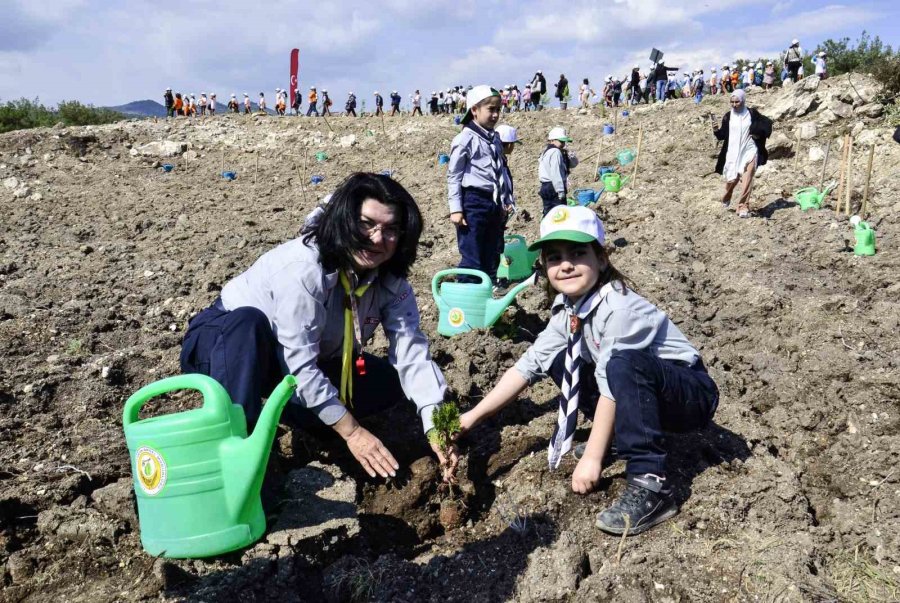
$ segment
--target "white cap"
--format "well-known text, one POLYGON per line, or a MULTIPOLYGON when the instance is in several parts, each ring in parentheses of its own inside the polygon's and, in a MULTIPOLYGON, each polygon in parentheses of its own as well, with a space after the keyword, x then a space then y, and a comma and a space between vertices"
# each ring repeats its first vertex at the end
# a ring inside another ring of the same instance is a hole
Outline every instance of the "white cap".
POLYGON ((538 249, 544 244, 551 241, 568 241, 576 243, 590 243, 595 241, 602 245, 605 241, 605 234, 603 224, 596 212, 586 207, 580 206, 570 207, 563 205, 554 208, 543 218, 540 224, 540 238, 528 247, 531 252, 538 249))
POLYGON ((504 124, 496 126, 496 130, 502 143, 518 143, 520 142, 517 137, 517 129, 511 126, 504 124))
POLYGON ((712 67, 711 70, 711 72, 715 72, 718 70, 714 67, 712 67))
POLYGON ((542 70, 538 70, 537 73, 541 75, 542 75, 542 70))
POLYGON ((376 95, 380 94, 379 93, 377 90, 372 94, 376 95))
POLYGON ((230 96, 232 97, 234 97, 237 96, 233 93, 232 92, 230 96))
POLYGON ((826 52, 824 51, 820 51, 818 54, 819 57, 822 57, 826 55, 826 52))
POLYGON ((354 93, 353 91, 349 91, 348 94, 353 95, 354 93))
POLYGON ((243 93, 244 98, 245 97, 248 97, 249 96, 248 93, 244 92, 246 93, 243 93))
POLYGON ((547 140, 557 140, 565 142, 572 142, 572 140, 569 136, 565 128, 560 126, 557 126, 552 128, 548 134, 547 140))
POLYGON ((727 64, 723 64, 722 67, 723 69, 727 69, 728 67, 728 65, 727 64))
POLYGON ((436 91, 432 91, 431 95, 434 96, 438 95, 437 94, 437 92, 436 91))
POLYGON ((327 89, 323 88, 322 92, 325 93, 327 93, 327 89))
POLYGON ((796 45, 799 44, 799 40, 795 38, 794 38, 791 43, 792 45, 796 45))
POLYGON ((397 92, 397 90, 393 90, 392 93, 392 94, 396 94, 397 92))
POLYGON ((171 87, 168 87, 167 86, 166 91, 170 91, 172 90, 171 87))
POLYGON ((316 90, 316 86, 310 86, 310 90, 316 90))
POLYGON ((499 95, 499 93, 489 85, 479 85, 473 87, 468 93, 466 99, 466 104, 467 110, 461 122, 466 123, 472 119, 471 109, 477 104, 483 100, 490 97, 499 95))
POLYGON ((639 65, 635 64, 633 67, 634 71, 635 70, 639 69, 639 65))

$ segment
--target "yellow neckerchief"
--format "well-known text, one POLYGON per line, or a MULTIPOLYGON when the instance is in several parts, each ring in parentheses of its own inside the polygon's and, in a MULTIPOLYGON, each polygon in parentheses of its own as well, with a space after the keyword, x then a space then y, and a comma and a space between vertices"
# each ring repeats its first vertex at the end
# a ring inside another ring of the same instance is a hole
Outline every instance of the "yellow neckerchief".
POLYGON ((345 271, 340 271, 339 278, 345 292, 344 301, 344 329, 342 351, 342 367, 339 397, 342 404, 352 406, 353 389, 352 366, 354 343, 356 338, 355 334, 357 323, 356 309, 357 305, 356 300, 366 292, 371 283, 359 286, 353 291, 349 277, 345 271))

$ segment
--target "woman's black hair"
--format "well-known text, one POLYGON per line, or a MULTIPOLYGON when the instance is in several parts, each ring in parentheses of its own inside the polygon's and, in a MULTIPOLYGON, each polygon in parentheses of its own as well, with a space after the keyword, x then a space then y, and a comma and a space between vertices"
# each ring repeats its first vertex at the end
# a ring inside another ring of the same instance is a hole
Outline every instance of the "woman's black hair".
POLYGON ((371 238, 361 228, 361 209, 365 199, 374 199, 395 209, 398 230, 400 231, 393 256, 378 269, 405 279, 416 258, 417 248, 422 229, 422 217, 416 202, 406 189, 390 177, 374 173, 358 172, 350 175, 335 190, 320 219, 302 230, 301 235, 305 244, 315 243, 319 251, 320 261, 326 270, 352 270, 354 253, 372 248, 371 238))
MULTIPOLYGON (((617 283, 623 294, 626 294, 629 288, 634 289, 630 280, 612 264, 609 254, 605 247, 596 241, 592 241, 590 244, 599 259, 606 261, 606 268, 600 276, 598 280, 598 288, 608 283, 613 282, 617 283)), ((546 284, 545 291, 551 302, 557 294, 550 283, 546 268, 545 251, 547 246, 541 247, 541 256, 538 264, 538 268, 546 284)))
POLYGON ((589 85, 589 81, 588 78, 584 78, 583 80, 583 84, 588 85, 589 85))

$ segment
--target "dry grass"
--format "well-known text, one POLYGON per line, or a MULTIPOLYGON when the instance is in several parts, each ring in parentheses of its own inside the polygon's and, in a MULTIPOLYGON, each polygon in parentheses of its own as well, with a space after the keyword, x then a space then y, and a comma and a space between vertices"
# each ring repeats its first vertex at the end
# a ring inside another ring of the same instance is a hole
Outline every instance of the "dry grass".
POLYGON ((867 552, 862 551, 858 545, 852 552, 843 552, 835 557, 829 572, 829 577, 838 593, 844 600, 856 603, 869 603, 892 602, 900 600, 900 579, 890 570, 881 565, 867 552))

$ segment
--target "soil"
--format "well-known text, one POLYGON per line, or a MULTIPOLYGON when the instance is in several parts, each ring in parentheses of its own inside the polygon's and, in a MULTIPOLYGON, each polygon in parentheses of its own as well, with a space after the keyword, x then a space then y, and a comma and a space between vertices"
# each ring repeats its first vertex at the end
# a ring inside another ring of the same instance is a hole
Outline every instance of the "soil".
MULTIPOLYGON (((438 488, 437 469, 410 404, 367 423, 402 463, 400 475, 386 483, 366 477, 336 438, 280 429, 262 493, 270 527, 259 543, 243 551, 204 560, 156 560, 142 551, 121 418, 122 403, 138 387, 178 372, 179 345, 188 317, 213 301, 222 285, 275 245, 293 236, 318 199, 352 170, 390 171, 419 201, 427 222, 412 280, 435 358, 464 409, 477 401, 528 346, 548 318, 547 296, 540 285, 522 292, 493 329, 444 338, 436 334, 437 312, 429 294, 431 274, 459 261, 447 215, 445 169, 437 161, 458 129, 451 118, 317 119, 229 116, 190 121, 131 121, 103 127, 38 129, 0 135, 0 442, 0 601, 721 601, 897 600, 900 596, 900 353, 898 145, 891 142, 864 76, 854 76, 853 89, 843 79, 774 92, 750 91, 749 105, 778 112, 770 164, 759 170, 752 198, 755 215, 743 221, 721 207, 722 180, 712 173, 717 149, 707 114, 719 117, 728 109, 722 96, 636 108, 604 139, 600 111, 553 110, 504 116, 524 141, 510 159, 520 206, 532 216, 515 216, 509 230, 533 240, 538 233, 537 157, 550 126, 567 125, 583 162, 573 173, 573 189, 593 186, 594 164, 613 165, 615 151, 636 146, 643 127, 638 182, 598 200, 616 265, 632 279, 637 290, 667 312, 699 349, 722 394, 714 424, 700 433, 670 437, 672 477, 681 511, 672 521, 625 541, 597 531, 594 516, 623 490, 623 463, 608 467, 597 492, 581 497, 570 492, 571 457, 551 473, 544 454, 555 416, 555 387, 543 381, 464 441, 459 527, 445 528, 441 504, 452 495, 438 488), (878 255, 857 258, 847 215, 831 210, 800 212, 791 191, 820 182, 822 160, 809 160, 831 142, 827 175, 836 174, 843 132, 856 133, 852 186, 854 212, 862 200, 868 146, 877 142, 868 215, 878 234, 878 255), (818 127, 795 154, 794 128, 810 121, 818 127), (222 167, 238 172, 234 182, 221 178, 222 167), (168 140, 175 156, 160 157, 168 140)), ((154 415, 195 406, 195 396, 175 395, 151 405, 154 415)), ((586 439, 590 424, 582 421, 577 438, 586 439)))

